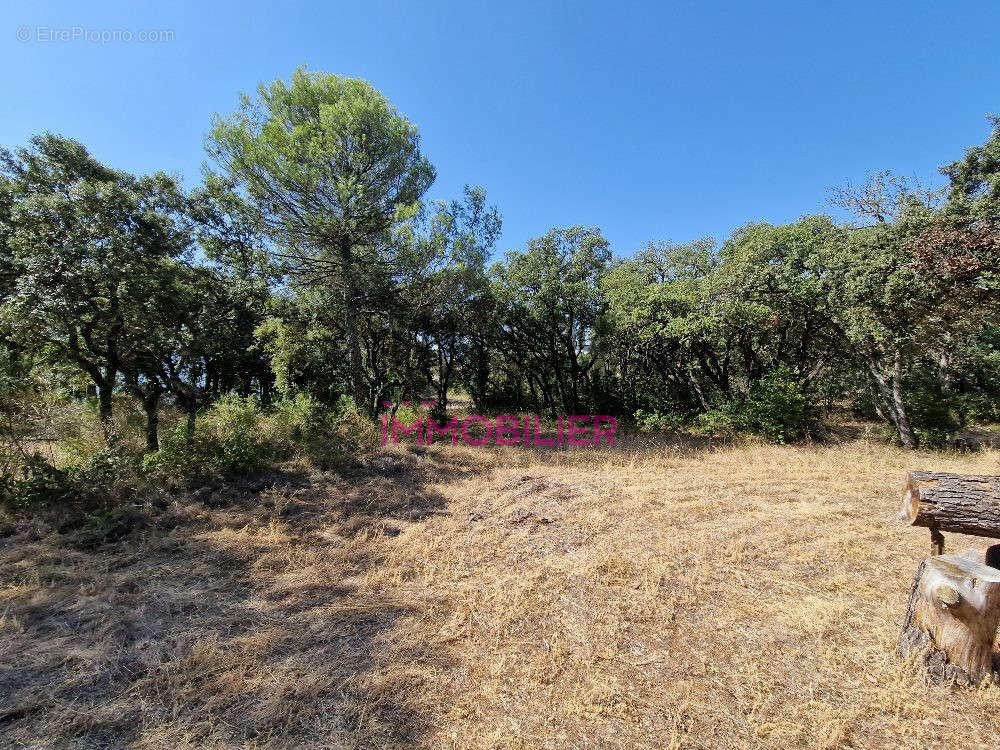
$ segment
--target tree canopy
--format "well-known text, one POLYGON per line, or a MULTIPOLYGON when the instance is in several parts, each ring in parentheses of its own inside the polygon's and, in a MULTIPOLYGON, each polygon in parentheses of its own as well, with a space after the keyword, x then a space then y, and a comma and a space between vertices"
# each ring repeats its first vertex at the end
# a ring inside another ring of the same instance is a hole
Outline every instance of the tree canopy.
POLYGON ((445 418, 459 393, 478 411, 613 414, 642 426, 748 430, 779 441, 819 435, 823 415, 839 409, 884 422, 905 446, 948 440, 970 421, 1000 418, 997 364, 1000 360, 1000 120, 993 118, 988 138, 941 168, 949 184, 938 192, 882 171, 860 186, 833 190, 834 203, 855 215, 847 222, 816 214, 786 224, 748 223, 720 243, 706 237, 685 244, 656 240, 633 253, 612 246, 597 226, 550 227, 520 248, 496 254, 503 219, 481 186, 467 186, 461 196, 428 200, 435 173, 413 124, 365 81, 299 69, 288 80, 263 84, 230 115, 216 118, 206 142, 211 163, 203 184, 187 191, 162 171, 139 177, 105 165, 72 139, 46 133, 0 155, 0 335, 7 374, 47 366, 57 381, 83 378, 91 385, 101 420, 110 427, 116 397, 133 398, 143 406, 149 452, 158 448, 158 413, 163 402, 184 412, 190 437, 198 413, 230 392, 270 402, 305 397, 332 408, 348 398, 371 418, 385 401, 432 399, 437 418, 445 418))

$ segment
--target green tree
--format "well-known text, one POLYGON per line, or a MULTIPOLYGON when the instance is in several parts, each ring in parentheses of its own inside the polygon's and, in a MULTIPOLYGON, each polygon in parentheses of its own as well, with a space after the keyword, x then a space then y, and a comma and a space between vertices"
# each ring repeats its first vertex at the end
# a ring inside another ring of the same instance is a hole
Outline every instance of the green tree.
POLYGON ((343 326, 351 373, 350 392, 358 404, 373 408, 373 396, 365 390, 359 320, 364 308, 368 278, 393 271, 397 260, 390 230, 415 213, 421 198, 434 180, 434 169, 421 152, 417 129, 397 112, 385 98, 364 81, 298 69, 289 83, 279 81, 259 87, 256 99, 244 95, 241 108, 228 119, 217 118, 208 141, 208 151, 251 206, 257 223, 270 235, 276 255, 307 283, 337 286, 342 300, 343 326))
POLYGON ((709 297, 706 290, 718 265, 718 254, 713 240, 705 238, 680 246, 669 242, 651 242, 633 257, 617 263, 602 279, 602 290, 609 304, 601 332, 606 389, 614 392, 618 409, 630 414, 639 410, 659 414, 672 413, 681 418, 695 411, 709 411, 714 389, 729 392, 729 357, 725 351, 714 345, 707 334, 706 301, 709 297))
POLYGON ((949 178, 949 208, 952 212, 976 214, 996 220, 1000 215, 1000 116, 990 116, 992 128, 990 136, 984 144, 968 148, 962 159, 957 160, 942 168, 941 172, 949 178))
POLYGON ((815 398, 815 383, 835 359, 838 342, 826 303, 825 257, 840 234, 827 217, 808 217, 788 226, 754 224, 738 229, 718 252, 712 240, 703 239, 687 245, 652 243, 635 257, 619 263, 603 280, 609 306, 604 334, 607 365, 617 393, 623 394, 624 410, 677 415, 681 420, 722 407, 730 414, 749 407, 764 381, 773 384, 779 372, 783 387, 793 388, 807 401, 815 398))
POLYGON ((459 378, 470 381, 474 399, 483 394, 476 386, 477 377, 468 378, 482 364, 484 323, 483 316, 490 316, 489 281, 485 272, 486 261, 500 233, 502 222, 498 209, 488 205, 484 188, 466 186, 462 200, 436 201, 433 215, 424 229, 413 233, 409 240, 413 256, 409 265, 417 271, 409 281, 407 296, 411 301, 409 307, 425 344, 426 380, 433 386, 439 413, 446 412, 449 390, 459 378))
POLYGON ((148 451, 158 450, 158 410, 161 398, 167 395, 186 412, 188 423, 188 437, 192 437, 197 412, 214 398, 233 391, 243 395, 257 394, 267 402, 272 386, 271 370, 264 353, 257 347, 254 332, 263 320, 270 296, 269 283, 273 273, 254 226, 245 220, 246 208, 226 184, 210 177, 205 186, 184 197, 176 218, 198 243, 203 259, 198 265, 179 258, 163 265, 159 283, 151 290, 146 305, 145 341, 122 367, 124 387, 140 402, 146 416, 146 441, 148 451))
POLYGON ((952 396, 953 364, 958 350, 969 351, 965 343, 996 318, 1000 245, 992 207, 995 132, 986 145, 968 150, 965 159, 942 169, 953 181, 946 204, 941 205, 937 194, 922 190, 903 180, 876 174, 862 189, 840 193, 848 199, 839 201, 872 223, 848 230, 829 260, 829 303, 842 336, 858 364, 870 379, 876 413, 895 426, 900 440, 906 447, 917 447, 921 432, 945 432, 946 403, 952 396), (922 404, 917 422, 913 421, 912 404, 922 404), (931 364, 937 376, 927 377, 920 370, 931 364), (928 394, 927 387, 936 383, 936 391, 928 394), (862 202, 857 195, 871 196, 862 202), (933 410, 926 405, 938 402, 933 410))
POLYGON ((120 378, 149 343, 149 303, 176 261, 188 251, 191 237, 177 217, 184 200, 175 182, 161 172, 141 179, 101 164, 76 141, 48 134, 32 138, 28 148, 0 152, 10 229, 6 241, 12 273, 17 282, 3 303, 3 317, 21 342, 46 353, 53 361, 70 363, 91 379, 98 392, 100 418, 110 441, 113 395, 120 378))
POLYGON ((596 327, 606 305, 599 285, 611 259, 609 244, 598 229, 575 226, 567 229, 552 229, 542 237, 531 240, 525 250, 508 252, 504 264, 497 264, 491 269, 505 343, 503 365, 519 392, 522 379, 527 383, 532 401, 550 411, 561 409, 575 414, 585 402, 594 403, 589 373, 597 360, 594 348, 596 327))
POLYGON ((720 265, 706 289, 706 311, 715 329, 733 346, 749 391, 762 379, 782 367, 802 391, 809 391, 832 363, 843 343, 837 335, 829 305, 829 258, 845 235, 827 216, 809 216, 787 225, 752 224, 737 230, 721 251, 720 265))

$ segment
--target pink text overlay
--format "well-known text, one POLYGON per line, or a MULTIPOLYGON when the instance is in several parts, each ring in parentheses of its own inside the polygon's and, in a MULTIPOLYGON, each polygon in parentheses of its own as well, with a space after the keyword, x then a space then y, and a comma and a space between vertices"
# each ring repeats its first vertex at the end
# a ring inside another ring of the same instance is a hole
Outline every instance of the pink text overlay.
POLYGON ((477 415, 451 419, 441 425, 429 417, 420 416, 409 424, 402 423, 393 416, 383 414, 381 418, 381 445, 399 444, 401 435, 404 440, 411 439, 421 445, 430 445, 437 441, 447 441, 454 445, 461 441, 470 446, 482 446, 492 443, 504 446, 575 446, 598 447, 602 445, 615 446, 615 434, 618 424, 614 417, 603 415, 570 415, 557 417, 554 430, 547 435, 542 434, 539 415, 518 416, 506 414, 491 418, 477 415))

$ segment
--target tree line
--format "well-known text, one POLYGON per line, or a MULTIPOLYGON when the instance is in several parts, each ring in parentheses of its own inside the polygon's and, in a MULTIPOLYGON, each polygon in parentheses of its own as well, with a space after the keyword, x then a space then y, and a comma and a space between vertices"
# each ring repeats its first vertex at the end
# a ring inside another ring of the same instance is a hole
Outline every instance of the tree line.
POLYGON ((191 434, 199 413, 226 393, 255 394, 265 403, 302 392, 331 407, 346 398, 372 417, 384 402, 430 395, 441 417, 460 388, 479 413, 611 414, 654 427, 749 430, 780 441, 816 434, 824 411, 838 405, 886 423, 904 446, 944 441, 967 422, 998 419, 1000 207, 1000 119, 994 118, 988 139, 941 168, 948 186, 936 192, 883 172, 832 197, 854 220, 812 215, 786 225, 747 224, 719 245, 709 238, 681 245, 657 241, 627 257, 615 257, 600 229, 581 225, 554 229, 493 261, 502 215, 479 186, 450 201, 427 199, 436 174, 414 126, 365 81, 300 70, 289 80, 262 85, 229 116, 215 118, 208 136, 204 183, 189 191, 166 173, 138 176, 102 164, 79 142, 47 132, 0 154, 0 325, 4 378, 13 384, 42 367, 55 383, 88 382, 110 442, 116 398, 133 397, 145 413, 147 449, 158 450, 158 414, 167 401, 183 410, 191 434))

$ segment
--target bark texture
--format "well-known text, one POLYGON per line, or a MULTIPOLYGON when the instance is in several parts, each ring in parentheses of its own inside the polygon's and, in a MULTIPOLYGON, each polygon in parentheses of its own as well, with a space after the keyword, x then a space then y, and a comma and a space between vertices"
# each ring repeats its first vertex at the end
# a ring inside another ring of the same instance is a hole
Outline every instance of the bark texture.
POLYGON ((944 473, 915 471, 906 474, 901 517, 912 525, 929 528, 934 532, 947 531, 996 538, 1000 538, 1000 477, 992 476, 961 475, 944 473))
POLYGON ((993 645, 1000 614, 1000 570, 986 563, 995 562, 1000 552, 1000 545, 990 548, 985 558, 975 549, 964 554, 930 557, 921 562, 912 585, 903 629, 900 637, 899 650, 902 655, 917 653, 932 680, 968 685, 976 684, 994 673, 993 645))

